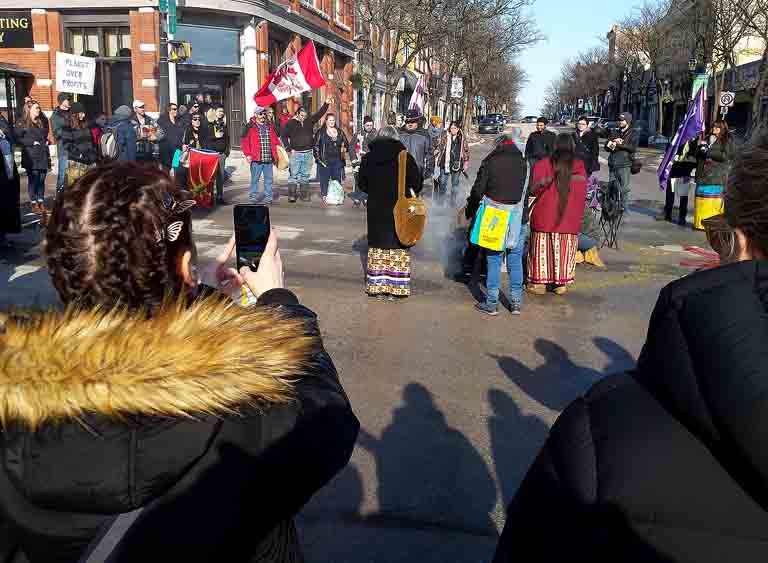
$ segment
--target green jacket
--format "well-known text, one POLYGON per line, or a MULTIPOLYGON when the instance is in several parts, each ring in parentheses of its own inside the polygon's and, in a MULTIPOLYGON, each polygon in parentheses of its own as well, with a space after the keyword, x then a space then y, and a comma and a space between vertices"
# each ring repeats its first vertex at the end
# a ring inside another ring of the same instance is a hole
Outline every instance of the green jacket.
POLYGON ((715 185, 724 186, 726 183, 731 164, 735 156, 735 148, 734 141, 730 138, 724 146, 718 138, 709 148, 706 152, 700 153, 698 163, 696 175, 696 183, 699 185, 715 185))

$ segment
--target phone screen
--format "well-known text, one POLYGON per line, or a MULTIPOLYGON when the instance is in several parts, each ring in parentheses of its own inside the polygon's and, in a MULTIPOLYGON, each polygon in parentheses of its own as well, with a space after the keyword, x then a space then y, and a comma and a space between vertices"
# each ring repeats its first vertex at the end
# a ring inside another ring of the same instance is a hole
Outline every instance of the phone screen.
POLYGON ((234 224, 236 241, 237 269, 247 265, 252 271, 256 271, 270 235, 270 220, 268 207, 261 205, 238 204, 234 206, 234 224))

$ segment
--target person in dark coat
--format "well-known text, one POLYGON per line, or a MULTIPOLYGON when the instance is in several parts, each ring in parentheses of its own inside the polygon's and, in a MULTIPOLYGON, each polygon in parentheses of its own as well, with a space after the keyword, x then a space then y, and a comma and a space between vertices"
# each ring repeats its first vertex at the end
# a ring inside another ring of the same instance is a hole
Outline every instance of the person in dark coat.
POLYGON ((600 170, 599 156, 600 146, 598 137, 594 130, 590 129, 588 120, 586 116, 582 116, 578 118, 576 130, 573 135, 576 148, 576 157, 584 162, 587 174, 589 176, 600 170))
POLYGON ((301 304, 292 292, 284 288, 276 234, 272 233, 257 274, 244 267, 241 273, 224 267, 234 249, 234 238, 213 266, 196 270, 188 198, 164 171, 133 163, 114 162, 97 168, 59 196, 46 233, 47 269, 67 311, 3 314, 0 338, 0 414, 3 440, 0 444, 0 506, 11 531, 0 537, 0 546, 15 542, 19 552, 14 560, 66 563, 85 559, 87 546, 120 515, 142 509, 109 561, 252 562, 292 563, 303 560, 293 518, 309 499, 349 462, 359 428, 331 358, 325 350, 315 314, 301 304), (255 305, 235 307, 230 300, 243 284, 254 295, 255 305), (198 284, 203 281, 235 290, 227 296, 198 284), (46 341, 45 351, 28 343, 46 341))
POLYGON ((632 113, 625 112, 619 115, 618 130, 610 136, 604 147, 610 153, 608 161, 609 165, 609 179, 618 183, 621 196, 621 205, 623 209, 627 209, 631 187, 631 168, 639 143, 639 134, 637 130, 632 128, 632 113))
POLYGON ((6 239, 6 234, 15 234, 21 232, 20 195, 20 178, 13 154, 13 147, 15 140, 13 130, 4 115, 0 112, 0 157, 2 161, 0 165, 0 247, 8 247, 11 243, 6 239))
POLYGON ((160 161, 162 166, 167 170, 171 169, 174 155, 176 151, 181 149, 184 130, 178 116, 178 105, 174 103, 169 103, 167 107, 167 112, 161 115, 158 119, 158 126, 165 132, 165 136, 160 142, 160 161))
POLYGON ((136 162, 137 133, 131 121, 132 110, 127 106, 123 105, 115 110, 112 117, 107 123, 105 130, 114 130, 118 147, 118 156, 116 160, 136 162))
POLYGON ((710 230, 710 241, 723 265, 689 275, 663 288, 651 317, 646 340, 635 371, 607 377, 562 412, 508 508, 505 525, 493 563, 533 560, 544 563, 570 561, 717 563, 724 561, 764 561, 768 559, 768 463, 765 456, 768 366, 768 324, 768 137, 761 137, 737 159, 729 177, 723 217, 710 230))
MULTIPOLYGON (((379 136, 369 144, 369 152, 362 157, 358 178, 360 190, 368 195, 367 217, 368 231, 367 283, 366 288, 368 296, 376 298, 395 299, 409 296, 411 291, 410 284, 410 254, 408 248, 401 244, 396 234, 393 210, 398 198, 398 160, 400 152, 407 149, 400 141, 397 129, 392 126, 386 126, 379 131, 379 136)), ((421 173, 414 158, 408 153, 406 169, 406 190, 418 195, 422 189, 421 173)))
POLYGON ((532 168, 538 162, 552 155, 554 148, 556 136, 554 132, 547 130, 548 120, 543 117, 538 117, 536 124, 536 130, 529 135, 525 149, 525 156, 532 168))
POLYGON ((219 204, 224 204, 224 187, 226 171, 226 158, 228 158, 230 151, 230 135, 223 105, 219 104, 214 109, 213 121, 209 121, 208 133, 204 144, 204 148, 217 152, 219 155, 219 164, 216 175, 216 202, 219 204))
POLYGON ((318 130, 315 135, 313 154, 316 161, 321 191, 321 200, 325 204, 330 181, 335 180, 343 183, 346 160, 346 156, 350 151, 349 142, 344 132, 336 126, 336 116, 332 114, 327 114, 324 123, 318 130))
MULTIPOLYGON (((40 117, 42 113, 39 103, 34 102, 31 106, 27 107, 24 116, 15 131, 16 140, 22 147, 21 165, 27 171, 28 181, 28 193, 30 205, 33 213, 42 213, 45 209, 45 177, 51 168, 51 164, 48 143, 48 129, 40 117)), ((63 140, 60 129, 59 136, 63 147, 63 140)))
POLYGON ((93 139, 93 135, 87 120, 84 106, 76 101, 70 108, 70 121, 62 130, 61 136, 67 156, 67 165, 65 187, 69 186, 86 173, 88 169, 94 166, 98 160, 98 151, 93 139))
POLYGON ((65 175, 67 158, 66 153, 63 147, 63 142, 61 138, 61 130, 69 121, 69 109, 72 103, 72 95, 65 92, 60 92, 57 97, 58 106, 53 111, 50 120, 50 131, 57 146, 57 180, 56 187, 57 191, 63 189, 65 181, 65 175))
POLYGON ((408 110, 405 117, 405 122, 400 131, 400 140, 406 147, 408 151, 414 158, 424 179, 432 176, 435 164, 435 158, 434 149, 431 136, 422 126, 424 118, 419 110, 408 110))
POLYGON ((282 129, 282 142, 290 156, 289 175, 289 185, 295 185, 296 194, 304 201, 309 201, 311 197, 309 189, 310 175, 312 166, 314 142, 314 127, 320 119, 324 116, 330 105, 335 103, 334 98, 330 96, 315 114, 309 115, 306 109, 300 106, 295 115, 282 129))
MULTIPOLYGON (((468 199, 465 211, 467 219, 473 222, 477 220, 477 211, 483 199, 497 206, 507 208, 519 204, 518 209, 509 211, 519 213, 520 220, 515 223, 515 228, 520 229, 515 234, 516 243, 512 246, 499 251, 486 250, 487 270, 487 296, 484 302, 476 304, 475 309, 492 317, 498 314, 499 293, 501 282, 502 259, 506 258, 510 290, 510 310, 513 315, 520 315, 522 308, 524 276, 522 259, 527 239, 527 224, 523 224, 524 205, 521 201, 525 193, 527 174, 527 164, 523 155, 512 136, 503 135, 498 138, 496 147, 482 162, 468 199)), ((511 225, 507 237, 512 236, 511 225)))

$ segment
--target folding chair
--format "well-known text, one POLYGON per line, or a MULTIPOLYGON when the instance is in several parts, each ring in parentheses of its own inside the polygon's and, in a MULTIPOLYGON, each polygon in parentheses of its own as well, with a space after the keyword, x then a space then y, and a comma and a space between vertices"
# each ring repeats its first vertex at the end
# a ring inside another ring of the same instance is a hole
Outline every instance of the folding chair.
POLYGON ((614 181, 610 182, 600 182, 599 185, 600 212, 599 223, 604 236, 601 246, 618 249, 618 238, 623 218, 624 211, 621 205, 621 197, 618 184, 614 181))

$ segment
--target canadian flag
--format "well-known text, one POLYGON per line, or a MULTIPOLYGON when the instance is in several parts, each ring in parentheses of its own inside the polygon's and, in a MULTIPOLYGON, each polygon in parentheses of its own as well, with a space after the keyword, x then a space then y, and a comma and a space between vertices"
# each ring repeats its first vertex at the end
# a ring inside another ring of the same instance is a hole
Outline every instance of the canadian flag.
POLYGON ((271 74, 267 78, 265 84, 254 94, 254 100, 259 107, 267 107, 277 102, 323 86, 326 82, 321 73, 314 43, 310 40, 297 54, 284 62, 271 74))

